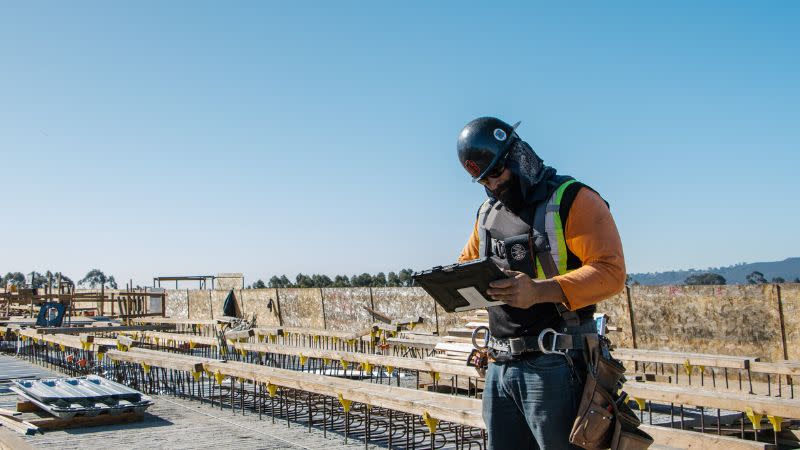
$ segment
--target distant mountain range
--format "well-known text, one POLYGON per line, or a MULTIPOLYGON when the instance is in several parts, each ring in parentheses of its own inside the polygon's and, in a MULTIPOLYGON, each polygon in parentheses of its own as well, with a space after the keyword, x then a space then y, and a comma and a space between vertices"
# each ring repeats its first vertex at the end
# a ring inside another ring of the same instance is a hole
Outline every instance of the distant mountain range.
POLYGON ((741 263, 726 267, 672 271, 652 273, 642 273, 630 274, 630 283, 637 282, 643 285, 672 285, 683 284, 687 277, 694 274, 709 273, 719 274, 725 278, 728 284, 747 284, 746 276, 755 271, 761 272, 768 282, 776 277, 780 277, 790 283, 800 276, 800 257, 792 257, 782 261, 749 263, 741 263))

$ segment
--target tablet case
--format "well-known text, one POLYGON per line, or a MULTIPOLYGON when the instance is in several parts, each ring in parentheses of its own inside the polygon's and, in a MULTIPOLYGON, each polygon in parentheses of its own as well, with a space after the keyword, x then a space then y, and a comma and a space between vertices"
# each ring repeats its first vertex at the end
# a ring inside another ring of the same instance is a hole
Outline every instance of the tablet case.
POLYGON ((411 276, 416 285, 420 286, 447 312, 458 312, 494 306, 502 305, 503 302, 491 300, 486 293, 490 282, 507 277, 502 271, 491 259, 482 258, 473 261, 445 266, 437 266, 429 270, 415 273, 411 276))

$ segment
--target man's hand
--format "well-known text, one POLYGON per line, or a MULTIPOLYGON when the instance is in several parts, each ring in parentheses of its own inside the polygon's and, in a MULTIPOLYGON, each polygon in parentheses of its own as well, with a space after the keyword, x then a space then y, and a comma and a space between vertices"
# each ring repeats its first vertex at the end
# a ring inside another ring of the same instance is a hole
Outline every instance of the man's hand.
POLYGON ((492 299, 502 301, 510 306, 517 308, 526 309, 538 303, 553 302, 562 302, 566 300, 563 292, 559 284, 553 280, 533 280, 526 273, 510 270, 503 270, 510 278, 495 281, 491 283, 487 293, 492 299))

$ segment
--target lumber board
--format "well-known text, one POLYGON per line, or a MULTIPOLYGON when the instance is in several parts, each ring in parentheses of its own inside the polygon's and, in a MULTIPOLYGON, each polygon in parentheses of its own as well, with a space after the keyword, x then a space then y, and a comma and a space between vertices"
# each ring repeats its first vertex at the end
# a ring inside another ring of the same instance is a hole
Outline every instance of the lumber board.
POLYGON ((795 376, 800 375, 800 361, 786 360, 788 361, 770 362, 765 362, 755 361, 750 363, 750 367, 751 371, 759 373, 764 373, 786 375, 795 376))
POLYGON ((53 430, 83 427, 88 427, 109 425, 142 421, 144 417, 144 413, 129 412, 114 415, 110 414, 103 414, 91 417, 82 416, 78 416, 68 419, 63 419, 55 417, 50 417, 30 420, 30 423, 42 430, 53 430))
POLYGON ((222 321, 211 319, 183 319, 167 317, 140 317, 132 319, 132 323, 139 324, 163 324, 186 325, 211 326, 223 323, 222 321))
POLYGON ((25 435, 32 435, 39 431, 39 429, 37 425, 30 423, 12 415, 8 415, 0 414, 0 425, 18 433, 25 435))
POLYGON ((163 343, 170 341, 190 343, 190 342, 213 346, 217 346, 218 342, 215 337, 203 336, 188 334, 157 332, 143 332, 139 335, 141 340, 152 339, 158 339, 163 343))
POLYGON ((393 345, 409 347, 432 350, 436 348, 436 344, 432 343, 418 341, 413 339, 397 338, 387 338, 386 342, 393 345))
POLYGON ((345 361, 353 363, 366 363, 374 366, 391 367, 400 369, 413 370, 477 378, 480 377, 476 369, 465 364, 456 364, 430 360, 362 353, 289 346, 275 344, 257 343, 235 343, 234 348, 247 351, 299 356, 321 359, 329 359, 335 361, 345 361))
POLYGON ((164 352, 160 352, 134 348, 127 351, 109 350, 106 356, 115 361, 120 361, 132 363, 144 363, 150 366, 189 372, 200 372, 203 368, 202 364, 204 360, 211 361, 204 358, 199 358, 186 355, 173 354, 164 352))
POLYGON ((640 426, 641 430, 649 434, 653 437, 655 444, 676 448, 690 450, 702 450, 714 448, 723 448, 726 450, 771 450, 776 448, 773 444, 707 433, 703 433, 660 426, 648 425, 644 424, 640 426))
POLYGON ((758 361, 759 357, 706 354, 668 351, 652 350, 625 348, 617 348, 612 351, 614 358, 627 361, 650 362, 669 364, 678 364, 682 365, 688 361, 692 366, 704 366, 739 369, 748 369, 751 362, 758 361))
POLYGON ((12 431, 4 427, 0 427, 0 450, 35 450, 35 447, 29 444, 12 431))
POLYGON ((118 326, 98 326, 76 327, 41 328, 36 329, 38 334, 76 334, 90 332, 94 333, 109 332, 136 331, 161 330, 169 329, 173 328, 167 324, 157 324, 155 325, 118 326))
POLYGON ((800 399, 793 399, 770 397, 743 393, 705 389, 700 389, 696 387, 685 387, 655 383, 646 383, 629 381, 622 387, 631 397, 669 403, 708 407, 736 411, 743 411, 749 406, 756 414, 772 415, 785 418, 800 418, 800 399))
POLYGON ((428 412, 433 418, 480 428, 484 428, 480 400, 391 386, 372 384, 320 375, 237 362, 226 363, 205 363, 203 367, 212 372, 234 377, 238 377, 263 383, 270 383, 278 386, 335 397, 340 394, 344 399, 418 415, 428 412))

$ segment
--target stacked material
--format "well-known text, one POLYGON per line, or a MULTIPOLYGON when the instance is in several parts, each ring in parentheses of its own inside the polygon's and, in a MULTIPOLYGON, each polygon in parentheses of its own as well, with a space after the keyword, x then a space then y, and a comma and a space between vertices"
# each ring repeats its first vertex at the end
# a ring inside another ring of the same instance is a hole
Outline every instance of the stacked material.
POLYGON ((96 416, 102 414, 116 415, 131 411, 141 415, 152 403, 151 399, 139 392, 124 385, 96 376, 88 376, 77 378, 56 378, 37 380, 26 380, 14 381, 11 389, 22 397, 32 402, 44 410, 57 417, 66 419, 78 416, 96 416))

